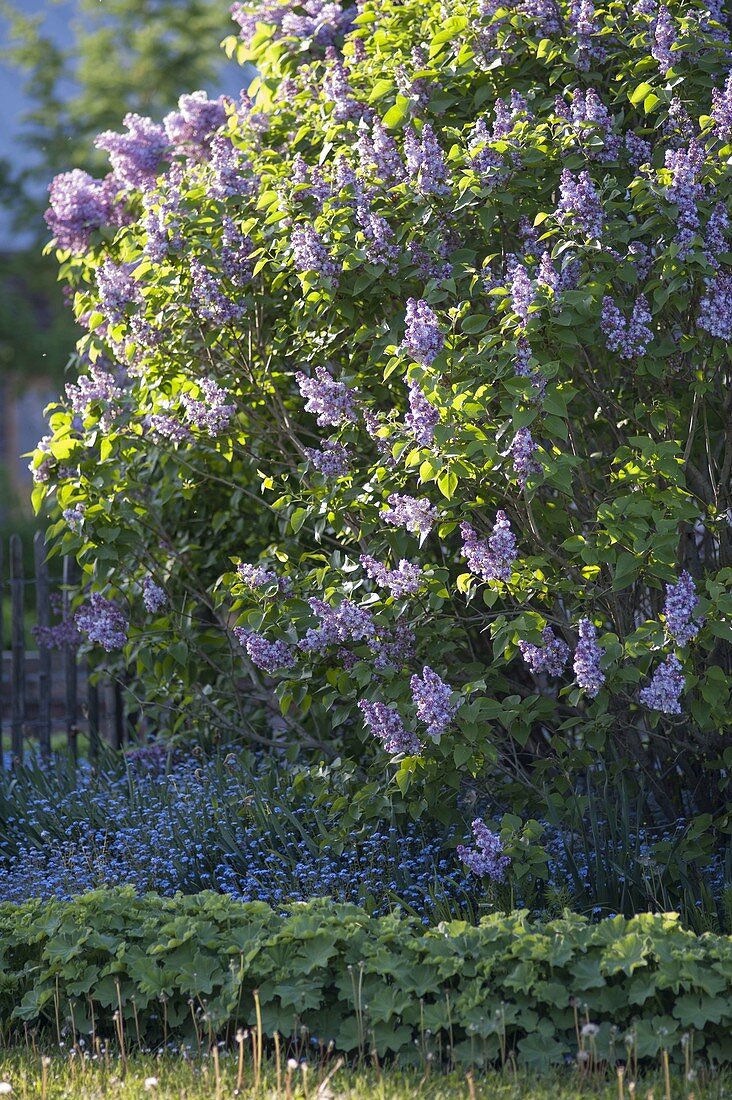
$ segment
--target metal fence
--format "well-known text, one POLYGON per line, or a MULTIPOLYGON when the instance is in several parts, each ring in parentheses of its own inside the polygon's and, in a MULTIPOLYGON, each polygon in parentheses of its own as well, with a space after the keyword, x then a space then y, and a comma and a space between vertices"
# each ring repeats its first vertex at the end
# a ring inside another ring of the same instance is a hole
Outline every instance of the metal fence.
MULTIPOLYGON (((87 735, 89 756, 95 759, 104 743, 121 749, 130 717, 125 714, 123 687, 118 678, 95 666, 92 677, 86 659, 81 659, 75 646, 67 645, 57 649, 44 644, 44 632, 51 626, 52 592, 43 533, 37 532, 33 541, 33 577, 24 576, 23 540, 16 533, 10 537, 6 568, 4 546, 0 541, 0 604, 5 612, 8 595, 10 611, 10 636, 6 639, 5 613, 0 618, 0 652, 3 656, 0 671, 0 738, 5 746, 9 729, 11 761, 23 759, 25 748, 34 746, 46 757, 61 734, 73 756, 77 755, 79 734, 87 735), (27 635, 28 621, 33 618, 40 629, 36 649, 29 648, 27 635)), ((69 619, 72 590, 79 581, 78 567, 72 558, 62 560, 61 619, 69 619)))

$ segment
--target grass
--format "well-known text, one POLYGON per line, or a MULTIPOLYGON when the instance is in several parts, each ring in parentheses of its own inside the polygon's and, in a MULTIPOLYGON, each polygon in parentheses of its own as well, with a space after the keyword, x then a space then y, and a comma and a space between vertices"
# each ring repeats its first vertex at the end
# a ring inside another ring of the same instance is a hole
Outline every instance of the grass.
POLYGON ((39 1051, 0 1051, 0 1094, 4 1083, 11 1086, 14 1100, 136 1100, 148 1096, 163 1100, 227 1100, 236 1096, 245 1100, 412 1100, 418 1096, 431 1100, 721 1100, 732 1097, 732 1074, 702 1075, 687 1082, 683 1070, 672 1067, 667 1080, 662 1071, 633 1082, 604 1069, 582 1074, 575 1067, 542 1075, 496 1071, 476 1076, 385 1070, 378 1066, 356 1069, 347 1068, 340 1059, 289 1067, 282 1061, 279 1074, 273 1061, 263 1061, 257 1082, 256 1062, 242 1044, 239 1049, 246 1054, 241 1065, 237 1053, 223 1049, 199 1059, 182 1052, 157 1055, 130 1055, 123 1059, 100 1047, 91 1057, 77 1047, 67 1055, 43 1056, 39 1051))

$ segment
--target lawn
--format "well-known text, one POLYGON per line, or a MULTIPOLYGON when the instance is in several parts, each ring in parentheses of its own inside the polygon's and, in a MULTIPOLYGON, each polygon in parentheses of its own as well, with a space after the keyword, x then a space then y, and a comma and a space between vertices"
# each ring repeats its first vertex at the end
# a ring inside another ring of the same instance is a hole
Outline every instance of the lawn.
POLYGON ((12 1096, 26 1100, 88 1100, 109 1096, 121 1100, 133 1100, 147 1095, 165 1100, 220 1100, 235 1096, 246 1098, 310 1098, 314 1100, 407 1100, 416 1096, 434 1100, 526 1100, 632 1100, 633 1096, 647 1100, 719 1100, 732 1094, 732 1076, 725 1074, 685 1080, 683 1071, 671 1069, 667 1082, 662 1071, 631 1082, 604 1070, 582 1075, 574 1067, 541 1076, 496 1072, 471 1078, 462 1074, 404 1073, 375 1067, 350 1069, 340 1061, 287 1068, 283 1063, 278 1074, 274 1063, 265 1063, 257 1085, 251 1060, 245 1060, 242 1073, 236 1056, 225 1050, 199 1060, 180 1053, 129 1057, 125 1062, 108 1052, 89 1056, 76 1049, 66 1056, 43 1057, 39 1052, 0 1054, 0 1082, 12 1086, 12 1096))

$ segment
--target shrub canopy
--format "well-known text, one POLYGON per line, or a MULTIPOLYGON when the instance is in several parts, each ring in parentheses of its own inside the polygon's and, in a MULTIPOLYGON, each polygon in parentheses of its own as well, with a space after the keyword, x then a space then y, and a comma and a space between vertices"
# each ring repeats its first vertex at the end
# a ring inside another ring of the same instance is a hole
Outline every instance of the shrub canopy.
POLYGON ((77 313, 88 329, 78 348, 81 376, 51 413, 51 433, 33 457, 36 503, 53 502, 55 545, 76 552, 101 599, 84 621, 91 637, 135 663, 138 691, 168 724, 213 720, 219 729, 347 751, 384 767, 387 752, 413 808, 448 813, 447 791, 476 786, 517 808, 563 797, 582 775, 638 785, 657 815, 723 814, 730 749, 730 642, 732 638, 732 288, 728 231, 732 121, 729 36, 714 5, 624 3, 367 0, 355 12, 332 5, 234 7, 243 35, 225 45, 260 73, 238 104, 193 94, 160 126, 128 116, 126 135, 104 135, 113 173, 100 182, 78 173, 53 182, 49 221, 77 313))

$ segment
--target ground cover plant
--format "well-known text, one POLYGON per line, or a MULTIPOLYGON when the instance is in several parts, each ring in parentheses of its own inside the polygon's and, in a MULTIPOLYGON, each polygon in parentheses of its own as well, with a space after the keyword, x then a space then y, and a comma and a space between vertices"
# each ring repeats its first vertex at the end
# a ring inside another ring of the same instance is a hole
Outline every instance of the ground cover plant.
POLYGON ((207 891, 191 897, 163 898, 125 888, 88 893, 70 902, 37 900, 0 907, 1 962, 0 1011, 5 1037, 20 1037, 31 1027, 59 1042, 114 1037, 119 1043, 153 1048, 173 1040, 189 1042, 198 1053, 216 1040, 233 1041, 240 1028, 254 1027, 296 1053, 302 1042, 314 1055, 337 1050, 350 1058, 377 1057, 401 1064, 432 1064, 437 1069, 517 1065, 536 1068, 569 1062, 657 1066, 660 1059, 691 1069, 698 1058, 710 1065, 729 1062, 732 1055, 732 939, 707 933, 699 938, 668 914, 618 917, 593 923, 570 913, 552 922, 532 921, 525 912, 487 915, 476 925, 457 920, 426 929, 417 919, 396 915, 371 917, 360 907, 319 900, 293 905, 285 915, 262 903, 243 903, 207 891))
MULTIPOLYGON (((395 782, 415 815, 458 821, 458 794, 470 794, 482 815, 572 817, 571 830, 590 830, 597 791, 622 792, 633 829, 693 829, 712 852, 729 843, 731 406, 728 217, 732 87, 723 12, 703 4, 609 3, 394 3, 381 1, 349 7, 232 9, 242 33, 226 47, 261 74, 237 104, 193 93, 160 124, 135 116, 97 140, 112 164, 104 181, 71 172, 53 181, 48 221, 75 311, 89 331, 79 344, 79 376, 50 416, 50 431, 33 458, 36 503, 53 509, 53 547, 76 553, 85 568, 86 595, 75 619, 82 635, 132 670, 131 690, 157 727, 197 736, 205 729, 371 765, 375 791, 395 782)), ((500 853, 492 864, 489 821, 473 869, 500 878, 500 853)))

